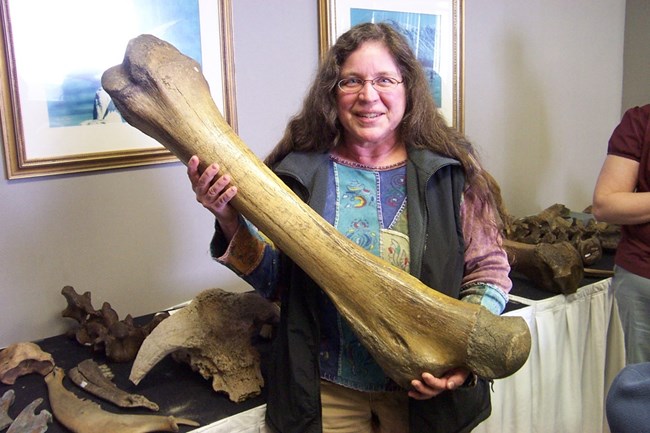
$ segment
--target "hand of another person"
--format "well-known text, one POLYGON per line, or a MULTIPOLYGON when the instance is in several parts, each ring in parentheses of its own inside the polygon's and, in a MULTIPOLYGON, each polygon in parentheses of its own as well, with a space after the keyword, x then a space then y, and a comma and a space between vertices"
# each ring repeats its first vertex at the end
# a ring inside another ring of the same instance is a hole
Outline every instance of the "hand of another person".
POLYGON ((409 397, 418 400, 426 400, 437 396, 443 392, 453 390, 464 384, 470 374, 468 370, 461 368, 457 368, 449 371, 442 376, 438 378, 429 373, 423 373, 421 380, 414 379, 411 382, 413 389, 408 392, 409 397))
POLYGON ((225 174, 218 176, 219 169, 219 165, 215 163, 210 165, 200 174, 198 170, 199 162, 198 156, 194 155, 189 160, 187 166, 187 173, 196 196, 196 200, 212 213, 216 218, 226 238, 230 240, 238 228, 239 222, 239 214, 232 206, 230 202, 237 193, 237 188, 234 186, 229 186, 231 179, 229 175, 225 174))

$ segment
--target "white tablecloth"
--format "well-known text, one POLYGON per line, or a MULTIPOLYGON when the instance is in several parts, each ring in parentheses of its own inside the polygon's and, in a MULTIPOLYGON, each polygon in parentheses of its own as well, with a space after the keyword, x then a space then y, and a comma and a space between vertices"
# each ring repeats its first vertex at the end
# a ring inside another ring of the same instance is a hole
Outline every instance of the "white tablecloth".
MULTIPOLYGON (((604 414, 604 398, 614 376, 624 365, 624 349, 622 331, 614 298, 610 290, 610 279, 581 288, 573 295, 559 295, 540 301, 533 301, 512 296, 512 300, 528 306, 505 314, 523 317, 531 328, 532 344, 529 360, 512 376, 494 382, 492 398, 492 415, 473 432, 482 433, 610 433, 604 414)), ((193 431, 203 433, 265 433, 269 431, 264 424, 265 404, 193 431)))
POLYGON ((476 429, 476 433, 590 433, 609 432, 604 410, 604 398, 615 375, 624 365, 624 347, 622 330, 615 301, 610 289, 611 279, 580 288, 574 295, 560 295, 541 301, 532 301, 520 298, 513 299, 530 306, 506 314, 522 316, 529 325, 532 337, 532 345, 529 359, 520 370, 510 377, 495 381, 492 398, 493 408, 492 415, 476 429))
POLYGON ((193 430, 192 433, 271 433, 270 429, 267 428, 264 421, 265 415, 266 405, 264 404, 238 414, 221 420, 206 426, 193 430))

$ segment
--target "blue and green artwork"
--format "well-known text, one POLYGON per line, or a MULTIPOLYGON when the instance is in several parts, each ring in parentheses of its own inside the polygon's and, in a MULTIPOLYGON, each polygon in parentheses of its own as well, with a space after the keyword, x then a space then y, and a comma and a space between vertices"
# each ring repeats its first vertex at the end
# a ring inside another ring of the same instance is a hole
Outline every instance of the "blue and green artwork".
POLYGON ((442 97, 442 82, 439 74, 440 66, 440 16, 436 15, 416 13, 363 9, 351 8, 350 12, 351 26, 366 22, 372 22, 376 23, 383 22, 390 24, 404 36, 408 41, 417 58, 421 64, 428 79, 431 92, 438 107, 441 107, 442 97))

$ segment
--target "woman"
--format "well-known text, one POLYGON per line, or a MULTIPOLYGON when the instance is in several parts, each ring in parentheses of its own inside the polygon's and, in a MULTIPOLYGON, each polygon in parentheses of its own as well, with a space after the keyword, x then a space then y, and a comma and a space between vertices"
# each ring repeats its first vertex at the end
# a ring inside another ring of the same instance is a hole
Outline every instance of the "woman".
MULTIPOLYGON (((265 162, 302 198, 335 227, 363 247, 450 296, 481 304, 496 314, 503 312, 511 285, 507 257, 500 245, 500 227, 495 199, 491 196, 491 177, 482 171, 471 146, 458 132, 448 127, 434 105, 424 73, 405 39, 387 24, 360 24, 342 35, 323 61, 300 113, 290 121, 284 136, 265 162)), ((438 378, 426 372, 412 381, 412 388, 404 391, 389 379, 359 342, 322 290, 228 204, 237 192, 227 173, 220 175, 216 163, 198 174, 198 158, 191 158, 187 171, 198 200, 217 218, 211 251, 215 259, 232 269, 266 297, 282 301, 282 319, 274 345, 272 365, 268 375, 267 424, 275 432, 468 432, 491 413, 488 383, 463 369, 455 369, 438 378)))

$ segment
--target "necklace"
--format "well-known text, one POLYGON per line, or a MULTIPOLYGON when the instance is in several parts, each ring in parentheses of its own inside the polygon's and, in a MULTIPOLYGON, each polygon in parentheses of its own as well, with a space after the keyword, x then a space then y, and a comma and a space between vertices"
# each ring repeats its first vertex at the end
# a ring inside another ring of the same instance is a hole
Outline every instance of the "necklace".
POLYGON ((399 161, 399 162, 384 166, 372 166, 352 161, 346 160, 334 155, 330 155, 331 160, 337 163, 351 167, 369 170, 382 171, 393 169, 399 167, 406 165, 407 160, 399 161))

